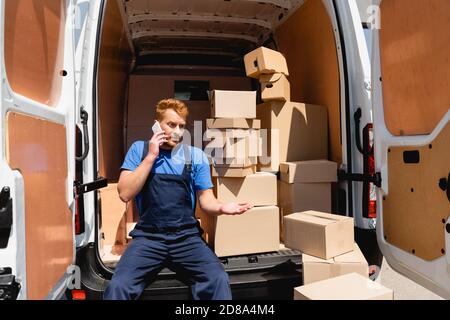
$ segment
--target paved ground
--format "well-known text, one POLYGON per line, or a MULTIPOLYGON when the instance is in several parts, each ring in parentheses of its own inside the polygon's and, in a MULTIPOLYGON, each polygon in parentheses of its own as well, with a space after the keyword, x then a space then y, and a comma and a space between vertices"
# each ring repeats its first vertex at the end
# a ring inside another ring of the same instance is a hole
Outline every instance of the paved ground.
POLYGON ((439 296, 419 285, 400 274, 393 270, 388 264, 384 258, 383 260, 382 268, 378 279, 377 277, 377 282, 379 282, 383 285, 394 290, 394 300, 441 300, 443 299, 439 296))

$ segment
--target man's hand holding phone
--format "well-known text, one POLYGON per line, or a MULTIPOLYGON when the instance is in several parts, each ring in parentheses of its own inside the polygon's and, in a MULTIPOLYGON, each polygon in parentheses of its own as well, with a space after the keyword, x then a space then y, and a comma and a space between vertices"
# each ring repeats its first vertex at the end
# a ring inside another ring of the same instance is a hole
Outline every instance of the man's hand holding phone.
POLYGON ((152 129, 154 133, 152 137, 149 142, 149 149, 147 157, 151 159, 151 160, 155 160, 158 157, 159 153, 159 149, 162 144, 166 142, 169 137, 165 133, 160 126, 159 122, 157 121, 156 121, 152 128, 152 129))

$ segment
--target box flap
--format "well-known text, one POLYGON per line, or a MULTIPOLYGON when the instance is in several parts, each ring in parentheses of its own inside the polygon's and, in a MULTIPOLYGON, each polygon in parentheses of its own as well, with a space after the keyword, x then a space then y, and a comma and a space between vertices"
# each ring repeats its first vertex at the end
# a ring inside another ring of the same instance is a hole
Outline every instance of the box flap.
POLYGON ((325 213, 317 211, 309 210, 311 211, 306 211, 302 213, 304 214, 313 217, 321 219, 325 219, 331 222, 335 222, 347 220, 352 219, 351 217, 344 216, 327 213, 325 213))

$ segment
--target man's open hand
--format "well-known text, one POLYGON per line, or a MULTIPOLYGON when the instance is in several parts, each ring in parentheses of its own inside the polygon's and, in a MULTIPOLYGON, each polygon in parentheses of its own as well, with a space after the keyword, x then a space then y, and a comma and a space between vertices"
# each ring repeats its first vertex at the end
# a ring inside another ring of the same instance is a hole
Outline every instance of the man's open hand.
POLYGON ((230 215, 239 215, 243 213, 252 208, 253 208, 253 205, 248 203, 226 203, 228 204, 223 204, 220 209, 221 214, 230 215))

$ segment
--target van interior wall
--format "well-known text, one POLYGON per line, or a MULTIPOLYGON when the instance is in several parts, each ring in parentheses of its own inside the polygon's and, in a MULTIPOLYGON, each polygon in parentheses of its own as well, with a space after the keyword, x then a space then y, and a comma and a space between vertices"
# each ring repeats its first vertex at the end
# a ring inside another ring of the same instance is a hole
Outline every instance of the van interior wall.
POLYGON ((339 164, 342 163, 340 113, 340 84, 338 60, 332 24, 322 1, 312 0, 307 0, 291 17, 276 30, 276 37, 278 41, 278 50, 284 54, 287 60, 290 74, 289 79, 291 86, 291 100, 301 102, 327 106, 328 110, 329 134, 329 159, 339 164))
POLYGON ((99 57, 98 74, 98 116, 99 114, 98 129, 99 135, 98 139, 99 157, 99 174, 112 182, 117 181, 119 175, 124 153, 123 146, 124 137, 123 132, 124 110, 125 112, 127 82, 129 78, 129 73, 132 61, 132 51, 127 40, 126 31, 124 27, 125 23, 122 18, 117 1, 107 1, 104 18, 99 57))
MULTIPOLYGON (((126 150, 130 147, 134 141, 150 139, 152 134, 151 127, 155 118, 155 107, 160 100, 174 97, 174 93, 175 81, 209 81, 209 90, 235 90, 240 91, 252 90, 252 83, 250 78, 235 76, 220 76, 156 75, 135 74, 130 77, 128 105, 126 133, 126 150)), ((194 121, 202 121, 202 136, 205 130, 206 119, 211 117, 211 111, 209 101, 183 101, 187 104, 189 111, 186 128, 189 132, 191 137, 191 144, 198 146, 200 137, 194 136, 194 121)))

